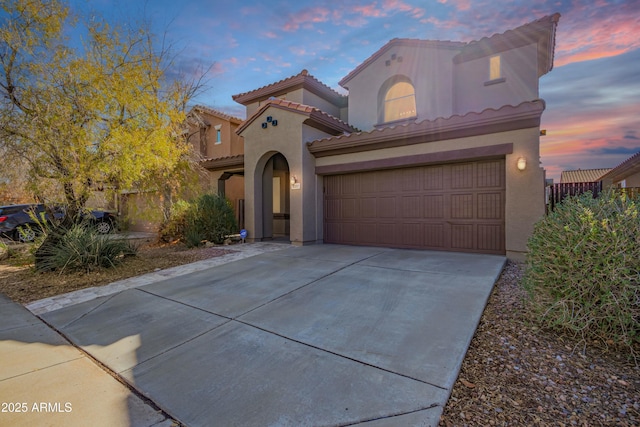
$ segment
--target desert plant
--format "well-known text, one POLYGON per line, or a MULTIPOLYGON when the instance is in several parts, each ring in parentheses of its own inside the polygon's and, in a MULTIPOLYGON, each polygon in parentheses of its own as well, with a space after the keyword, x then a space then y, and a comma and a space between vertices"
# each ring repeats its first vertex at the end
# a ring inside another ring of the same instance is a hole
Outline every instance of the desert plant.
POLYGON ((73 224, 69 230, 62 230, 58 228, 49 228, 47 232, 58 234, 57 238, 44 241, 37 251, 43 260, 37 266, 38 270, 50 271, 81 270, 89 271, 98 267, 113 267, 122 261, 126 256, 135 255, 137 249, 129 241, 98 233, 88 221, 73 224), (46 242, 55 242, 50 244, 46 242))
POLYGON ((551 213, 536 224, 533 234, 528 243, 529 250, 525 275, 523 282, 529 293, 529 305, 536 311, 543 326, 558 330, 569 331, 587 340, 596 340, 608 344, 622 345, 633 353, 640 340, 640 202, 613 190, 607 190, 594 199, 590 193, 566 199, 551 213))
POLYGON ((204 194, 191 203, 183 202, 177 203, 173 209, 169 221, 161 229, 161 239, 168 242, 179 239, 190 247, 198 246, 204 241, 210 241, 218 244, 222 243, 227 236, 237 231, 237 223, 233 209, 229 201, 224 198, 214 194, 204 194))

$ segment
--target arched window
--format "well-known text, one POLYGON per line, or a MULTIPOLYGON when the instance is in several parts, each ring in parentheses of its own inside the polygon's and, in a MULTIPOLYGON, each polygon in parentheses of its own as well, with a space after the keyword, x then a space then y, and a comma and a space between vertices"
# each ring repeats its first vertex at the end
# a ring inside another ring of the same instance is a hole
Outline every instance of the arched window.
POLYGON ((405 81, 400 81, 391 86, 386 93, 384 100, 384 122, 388 122, 410 118, 416 116, 415 90, 412 84, 405 81))

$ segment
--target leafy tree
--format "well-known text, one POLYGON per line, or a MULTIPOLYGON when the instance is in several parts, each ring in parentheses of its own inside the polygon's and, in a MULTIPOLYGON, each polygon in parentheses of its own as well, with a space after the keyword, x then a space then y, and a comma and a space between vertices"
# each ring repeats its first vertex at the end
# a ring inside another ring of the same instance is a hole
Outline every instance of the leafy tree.
POLYGON ((24 161, 28 185, 31 191, 43 200, 65 199, 70 219, 83 209, 92 191, 99 187, 109 191, 152 188, 167 191, 176 187, 170 181, 190 169, 189 148, 184 138, 183 126, 186 104, 200 87, 200 81, 168 80, 166 71, 173 59, 166 45, 157 46, 157 40, 146 26, 113 26, 96 16, 82 25, 63 0, 0 0, 0 140, 3 148, 24 161), (85 34, 80 44, 69 39, 71 32, 85 34))

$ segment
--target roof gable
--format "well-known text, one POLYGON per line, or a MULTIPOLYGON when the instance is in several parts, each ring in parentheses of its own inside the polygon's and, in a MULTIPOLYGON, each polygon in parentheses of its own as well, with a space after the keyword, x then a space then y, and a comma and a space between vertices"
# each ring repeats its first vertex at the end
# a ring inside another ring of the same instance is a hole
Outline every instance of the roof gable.
POLYGON ((351 80, 363 70, 393 47, 404 46, 420 48, 429 48, 457 50, 461 52, 454 57, 454 64, 481 57, 533 43, 538 43, 538 61, 539 67, 538 76, 544 75, 552 69, 555 44, 555 30, 561 14, 557 13, 539 19, 511 30, 475 41, 467 42, 443 41, 394 38, 359 65, 340 81, 339 85, 344 87, 351 80))
POLYGON ((315 107, 280 99, 271 99, 246 120, 235 132, 239 135, 269 108, 275 108, 293 112, 305 115, 309 118, 303 123, 321 130, 329 134, 338 135, 344 133, 357 132, 358 130, 350 125, 335 117, 322 111, 315 107))
POLYGON ((454 63, 459 63, 483 57, 530 44, 537 44, 538 48, 538 77, 548 73, 553 67, 553 60, 554 56, 556 27, 561 15, 557 13, 539 19, 503 33, 497 34, 467 43, 459 54, 454 57, 454 63))
POLYGON ((285 91, 289 91, 302 88, 315 94, 339 107, 343 107, 347 105, 347 97, 337 92, 314 77, 305 68, 298 74, 279 81, 245 93, 237 94, 232 96, 233 100, 243 105, 258 101, 265 100, 274 95, 285 91))
POLYGON ((362 71, 392 48, 403 46, 405 47, 426 48, 446 49, 453 50, 459 50, 466 44, 462 42, 425 40, 402 38, 394 38, 387 43, 354 69, 349 74, 339 81, 339 85, 343 87, 351 80, 362 71))
POLYGON ((229 115, 218 110, 213 109, 202 105, 196 105, 189 111, 188 116, 196 112, 200 112, 212 116, 228 121, 232 123, 238 124, 242 123, 242 119, 229 115))
POLYGON ((602 179, 606 178, 615 181, 620 181, 624 179, 630 175, 640 172, 640 151, 627 159, 601 177, 602 179))

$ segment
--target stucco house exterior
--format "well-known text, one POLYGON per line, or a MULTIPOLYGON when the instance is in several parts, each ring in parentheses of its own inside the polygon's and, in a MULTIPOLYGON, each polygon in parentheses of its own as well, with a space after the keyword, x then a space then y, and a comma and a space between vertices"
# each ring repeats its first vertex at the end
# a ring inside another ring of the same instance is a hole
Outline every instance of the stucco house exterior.
POLYGON ((538 79, 553 68, 556 25, 561 15, 553 14, 506 32, 470 42, 394 39, 383 46, 339 82, 349 95, 342 95, 322 83, 306 71, 255 90, 232 96, 234 100, 246 107, 247 118, 235 131, 245 140, 242 160, 234 153, 210 161, 213 166, 228 161, 244 173, 245 226, 252 241, 283 237, 293 244, 332 243, 500 254, 522 259, 533 224, 545 214, 544 176, 539 153, 540 119, 546 105, 538 95, 538 79))
MULTIPOLYGON (((237 219, 241 221, 242 203, 244 198, 243 159, 243 139, 236 132, 243 120, 203 105, 195 105, 187 114, 185 129, 187 141, 191 146, 196 159, 206 172, 200 178, 202 187, 218 192, 228 198, 236 211, 237 219)), ((126 228, 131 231, 157 231, 163 218, 162 213, 162 195, 156 191, 142 192, 136 191, 124 192, 120 196, 120 208, 122 216, 126 222, 126 228)))
POLYGON ((640 188, 640 151, 627 159, 614 168, 610 170, 600 178, 604 187, 613 186, 617 188, 640 188))

